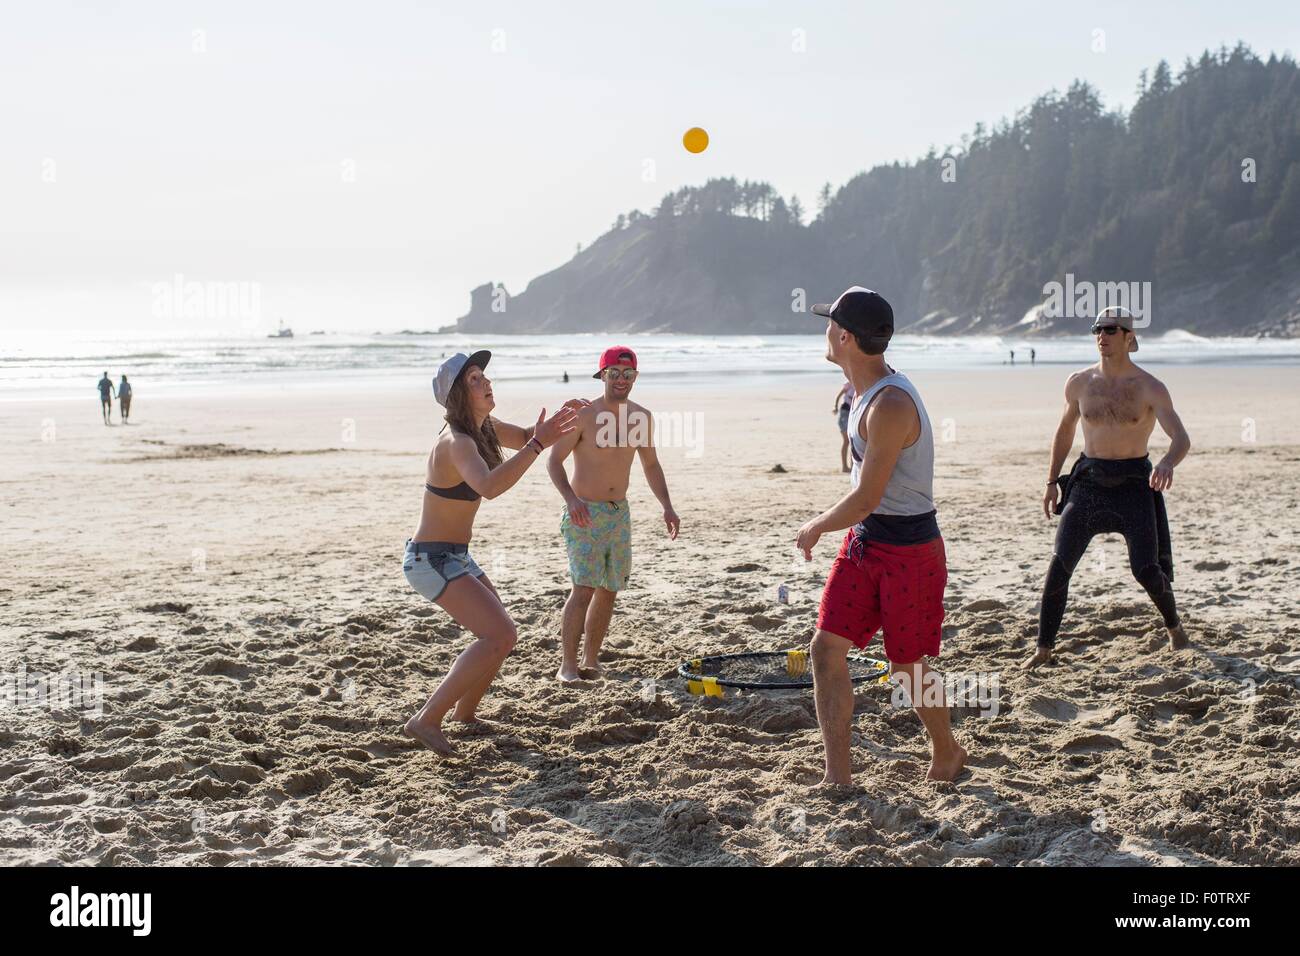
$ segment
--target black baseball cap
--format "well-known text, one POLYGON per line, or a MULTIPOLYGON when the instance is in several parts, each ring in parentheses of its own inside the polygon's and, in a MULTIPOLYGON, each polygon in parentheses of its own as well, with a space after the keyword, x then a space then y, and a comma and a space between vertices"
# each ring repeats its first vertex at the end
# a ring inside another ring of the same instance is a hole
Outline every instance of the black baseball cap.
POLYGON ((854 285, 841 294, 833 304, 813 304, 812 313, 830 318, 844 328, 867 339, 870 344, 883 350, 890 340, 894 331, 894 320, 892 308, 886 299, 875 291, 854 285))

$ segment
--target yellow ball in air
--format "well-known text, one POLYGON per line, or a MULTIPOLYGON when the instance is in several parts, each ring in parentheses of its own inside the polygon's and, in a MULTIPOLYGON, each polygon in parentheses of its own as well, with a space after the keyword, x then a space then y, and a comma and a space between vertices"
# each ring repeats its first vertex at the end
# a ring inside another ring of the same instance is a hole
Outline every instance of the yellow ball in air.
POLYGON ((703 152, 707 147, 709 143, 709 138, 707 132, 701 128, 694 127, 686 131, 683 137, 683 145, 687 151, 696 154, 703 152))

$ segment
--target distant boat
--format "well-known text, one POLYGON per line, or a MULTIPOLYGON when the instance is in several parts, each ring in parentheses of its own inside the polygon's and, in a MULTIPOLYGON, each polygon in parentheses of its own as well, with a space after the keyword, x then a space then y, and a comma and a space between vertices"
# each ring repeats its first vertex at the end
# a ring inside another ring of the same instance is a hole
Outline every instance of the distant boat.
POLYGON ((278 339, 293 338, 294 336, 292 329, 284 325, 283 320, 281 320, 279 328, 277 332, 268 335, 267 337, 273 339, 278 339))

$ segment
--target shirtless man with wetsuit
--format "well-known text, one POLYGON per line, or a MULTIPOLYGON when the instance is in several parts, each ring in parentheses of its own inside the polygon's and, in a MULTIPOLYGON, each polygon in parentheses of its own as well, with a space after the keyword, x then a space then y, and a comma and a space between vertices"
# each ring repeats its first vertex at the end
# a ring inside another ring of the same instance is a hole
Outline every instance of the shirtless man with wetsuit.
POLYGON ((1065 386, 1065 408, 1053 442, 1043 507, 1048 518, 1058 509, 1058 476, 1074 441, 1076 425, 1083 421, 1084 448, 1065 484, 1065 498, 1043 594, 1037 651, 1025 666, 1032 668, 1050 660, 1065 607, 1071 576, 1093 536, 1103 533, 1120 533, 1126 540, 1131 571, 1161 612, 1172 650, 1187 647, 1187 638, 1180 624, 1172 589, 1172 557, 1169 548, 1163 494, 1172 485, 1174 468, 1187 456, 1191 443, 1166 387, 1149 373, 1136 366, 1128 356, 1138 348, 1131 313, 1120 306, 1104 309, 1092 325, 1101 361, 1070 376, 1065 386), (1168 453, 1153 467, 1148 456, 1148 442, 1157 421, 1171 441, 1168 453))
POLYGON ((572 591, 566 602, 562 622, 562 662, 556 677, 565 683, 600 674, 599 651, 608 630, 617 592, 627 586, 631 568, 631 519, 626 498, 633 458, 639 456, 649 486, 663 508, 663 516, 670 539, 676 539, 681 521, 672 507, 665 478, 653 441, 653 420, 648 410, 628 399, 637 375, 637 359, 632 349, 617 345, 603 352, 595 378, 604 380, 604 394, 579 411, 576 428, 555 442, 548 460, 548 474, 566 502, 560 525, 569 558, 572 591), (572 453, 575 471, 570 483, 563 462, 572 453), (583 634, 586 638, 581 665, 578 659, 583 634))

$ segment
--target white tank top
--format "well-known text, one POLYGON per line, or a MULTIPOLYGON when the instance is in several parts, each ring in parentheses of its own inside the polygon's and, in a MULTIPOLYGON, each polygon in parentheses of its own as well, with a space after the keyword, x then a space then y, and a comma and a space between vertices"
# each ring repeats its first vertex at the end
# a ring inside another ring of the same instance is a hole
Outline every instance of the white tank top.
POLYGON ((907 377, 890 367, 890 374, 880 379, 858 398, 851 412, 848 430, 852 446, 851 483, 856 487, 860 481, 862 461, 867 444, 860 436, 860 423, 873 399, 885 388, 891 386, 906 392, 915 405, 920 423, 920 435, 914 443, 901 451, 880 502, 874 513, 888 515, 912 515, 925 514, 935 510, 933 495, 934 450, 931 423, 917 390, 907 377))

